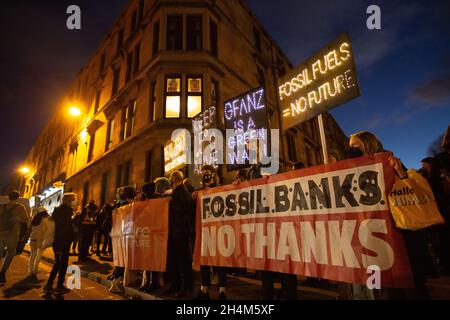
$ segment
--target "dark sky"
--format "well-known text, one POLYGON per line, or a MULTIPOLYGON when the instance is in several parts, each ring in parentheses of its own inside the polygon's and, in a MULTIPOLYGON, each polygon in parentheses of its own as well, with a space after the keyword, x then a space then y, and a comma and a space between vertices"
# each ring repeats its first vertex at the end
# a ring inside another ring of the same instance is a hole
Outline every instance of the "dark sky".
MULTIPOLYGON (((288 0, 247 0, 251 8, 295 65, 299 63, 344 31, 349 31, 353 46, 362 97, 333 110, 333 114, 347 134, 362 130, 371 130, 379 136, 387 149, 394 151, 409 167, 417 167, 432 140, 441 134, 450 123, 450 1, 378 0, 318 0, 310 1, 288 0), (382 30, 371 31, 366 28, 366 8, 371 4, 380 5, 382 12, 382 30)), ((2 76, 0 83, 0 187, 7 182, 11 173, 21 164, 40 131, 58 105, 67 88, 78 72, 88 61, 127 1, 123 0, 69 0, 45 1, 1 0, 0 5, 0 68, 2 76), (66 29, 66 7, 72 4, 78 4, 82 10, 82 31, 70 31, 66 29)))

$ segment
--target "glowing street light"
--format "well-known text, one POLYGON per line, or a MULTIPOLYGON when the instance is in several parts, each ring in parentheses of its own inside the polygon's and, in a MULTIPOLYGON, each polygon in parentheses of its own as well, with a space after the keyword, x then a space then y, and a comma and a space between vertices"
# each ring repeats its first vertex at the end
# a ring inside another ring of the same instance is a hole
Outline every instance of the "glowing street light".
POLYGON ((69 108, 69 114, 74 117, 79 117, 81 115, 81 111, 78 107, 74 106, 73 106, 69 108))
POLYGON ((31 170, 27 167, 23 167, 19 169, 20 172, 25 175, 29 173, 30 171, 31 170))

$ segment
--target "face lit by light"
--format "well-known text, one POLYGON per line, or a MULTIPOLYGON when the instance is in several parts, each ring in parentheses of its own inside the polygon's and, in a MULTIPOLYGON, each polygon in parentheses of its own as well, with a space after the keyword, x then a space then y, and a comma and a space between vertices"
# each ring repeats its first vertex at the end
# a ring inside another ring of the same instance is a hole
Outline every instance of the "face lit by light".
POLYGON ((364 145, 363 144, 361 140, 357 137, 354 137, 354 136, 350 138, 349 145, 352 148, 357 148, 363 150, 364 145))

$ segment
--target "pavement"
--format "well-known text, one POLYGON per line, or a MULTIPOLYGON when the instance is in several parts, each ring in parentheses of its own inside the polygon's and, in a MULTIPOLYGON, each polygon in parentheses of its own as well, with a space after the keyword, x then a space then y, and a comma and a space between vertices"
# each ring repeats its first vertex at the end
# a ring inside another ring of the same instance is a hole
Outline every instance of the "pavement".
MULTIPOLYGON (((77 263, 78 259, 77 255, 71 255, 69 261, 69 265, 77 265, 80 269, 82 277, 103 286, 108 289, 111 285, 111 281, 106 279, 107 275, 111 273, 114 268, 111 257, 92 255, 86 263, 80 264, 77 263)), ((258 300, 261 295, 261 282, 257 278, 255 273, 249 272, 244 276, 240 275, 238 276, 228 275, 227 299, 232 300, 258 300)), ((200 273, 195 271, 194 276, 195 280, 194 284, 195 292, 190 296, 179 298, 165 294, 163 288, 150 294, 143 293, 138 291, 138 285, 125 287, 125 292, 122 296, 123 298, 145 300, 191 300, 195 298, 198 293, 200 286, 200 273)), ((297 294, 298 300, 335 300, 339 297, 337 284, 332 284, 325 288, 312 288, 299 285, 297 294)), ((50 247, 44 253, 41 264, 51 265, 54 261, 53 251, 50 247)), ((210 292, 211 299, 217 299, 219 291, 213 277, 210 292)), ((22 255, 28 259, 29 247, 26 246, 22 255)), ((280 283, 275 283, 275 289, 280 289, 280 283)))
MULTIPOLYGON (((163 288, 150 294, 143 293, 138 291, 139 284, 132 285, 125 287, 125 291, 121 296, 109 294, 108 289, 111 285, 111 281, 107 280, 107 276, 114 269, 111 257, 92 255, 86 263, 79 264, 77 255, 72 255, 69 260, 69 265, 76 265, 80 268, 83 286, 85 285, 94 292, 99 291, 98 295, 84 291, 71 293, 66 296, 70 299, 84 298, 88 300, 106 299, 110 300, 121 299, 154 300, 189 300, 194 299, 200 288, 200 272, 195 272, 195 282, 194 287, 196 291, 190 296, 179 298, 165 294, 163 288)), ((33 293, 30 298, 43 299, 40 295, 40 289, 47 278, 54 260, 52 248, 48 249, 44 253, 40 267, 43 271, 39 274, 37 283, 19 282, 25 278, 29 249, 26 245, 23 255, 16 257, 8 274, 12 273, 12 281, 18 281, 10 287, 1 288, 2 292, 6 291, 5 297, 9 297, 14 290, 24 288, 33 293)), ((228 275, 227 300, 258 300, 261 296, 261 282, 257 278, 256 273, 251 271, 243 275, 228 275)), ((331 282, 321 288, 300 285, 305 278, 299 277, 297 296, 297 300, 339 300, 339 284, 331 282)), ((450 277, 442 277, 438 279, 430 279, 427 284, 431 299, 450 300, 450 277)), ((210 293, 211 299, 217 299, 219 291, 213 277, 210 293)), ((280 284, 276 282, 275 288, 280 290, 280 284)))
POLYGON ((96 282, 85 278, 81 278, 80 288, 72 290, 68 293, 64 295, 44 295, 41 290, 45 285, 52 267, 53 266, 45 262, 40 264, 40 270, 35 278, 27 278, 28 264, 29 259, 27 255, 23 254, 15 257, 7 273, 7 282, 4 286, 0 286, 0 300, 88 300, 123 300, 123 297, 110 293, 106 287, 96 282))

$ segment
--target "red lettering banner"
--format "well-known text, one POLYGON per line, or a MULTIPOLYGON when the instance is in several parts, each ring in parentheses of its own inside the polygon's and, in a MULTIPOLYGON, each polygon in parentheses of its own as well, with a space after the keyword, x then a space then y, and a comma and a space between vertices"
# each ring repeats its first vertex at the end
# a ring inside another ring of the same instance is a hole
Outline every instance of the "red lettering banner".
POLYGON ((166 271, 167 248, 168 236, 168 219, 169 203, 170 199, 165 198, 145 201, 138 201, 131 204, 114 210, 113 215, 113 226, 111 234, 113 247, 114 265, 127 268, 133 270, 141 270, 162 272, 166 271))
POLYGON ((233 185, 229 185, 200 192, 197 199, 197 230, 194 262, 196 266, 202 265, 247 268, 294 274, 365 285, 374 270, 380 270, 381 286, 403 288, 412 287, 412 276, 400 229, 396 229, 389 208, 387 198, 395 180, 394 170, 388 165, 389 152, 361 158, 343 161, 332 164, 308 168, 233 185))

